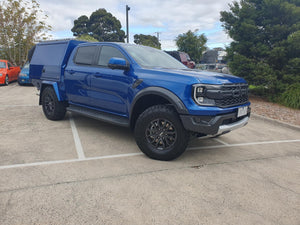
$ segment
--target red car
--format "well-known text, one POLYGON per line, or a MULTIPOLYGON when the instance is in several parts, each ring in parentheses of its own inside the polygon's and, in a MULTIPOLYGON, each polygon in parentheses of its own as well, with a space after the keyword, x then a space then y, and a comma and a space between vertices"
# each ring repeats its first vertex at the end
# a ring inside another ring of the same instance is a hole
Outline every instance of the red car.
POLYGON ((13 66, 13 64, 6 60, 0 60, 0 84, 3 84, 8 85, 8 83, 14 81, 18 79, 18 76, 21 70, 20 67, 16 66, 13 66))
POLYGON ((188 54, 184 52, 176 51, 166 51, 166 53, 170 54, 172 56, 177 59, 177 60, 181 62, 189 68, 192 69, 196 68, 195 67, 195 62, 191 60, 188 54))

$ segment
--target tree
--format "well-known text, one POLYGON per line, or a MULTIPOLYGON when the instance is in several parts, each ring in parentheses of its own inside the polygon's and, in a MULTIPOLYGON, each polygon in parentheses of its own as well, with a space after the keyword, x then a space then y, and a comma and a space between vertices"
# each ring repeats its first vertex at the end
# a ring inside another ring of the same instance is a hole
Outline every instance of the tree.
POLYGON ((161 49, 161 45, 157 37, 150 35, 145 35, 141 34, 137 35, 138 34, 134 35, 134 43, 146 46, 155 47, 153 48, 161 49))
POLYGON ((98 42, 98 40, 87 34, 83 34, 83 35, 77 37, 76 39, 82 41, 94 42, 98 42))
POLYGON ((196 30, 193 32, 190 30, 186 33, 178 35, 176 39, 175 40, 178 47, 178 50, 184 52, 188 53, 192 60, 193 59, 196 63, 200 62, 201 57, 203 53, 206 49, 207 38, 206 38, 205 34, 197 35, 197 30, 196 30))
POLYGON ((0 25, 1 29, 0 34, 0 41, 1 57, 8 60, 17 65, 22 65, 27 59, 27 53, 32 46, 37 42, 46 39, 46 33, 52 29, 45 23, 46 15, 41 17, 44 11, 40 10, 40 5, 34 0, 24 2, 23 0, 5 0, 0 3, 0 25))
POLYGON ((89 18, 85 15, 81 16, 76 20, 74 21, 74 25, 71 30, 74 36, 89 35, 99 41, 124 42, 125 32, 121 28, 121 24, 119 20, 110 13, 103 9, 99 9, 93 12, 89 18))
POLYGON ((241 0, 239 3, 235 1, 230 5, 230 11, 222 11, 220 20, 223 24, 225 30, 233 40, 233 41, 227 49, 230 69, 234 74, 245 78, 251 84, 258 85, 262 85, 268 88, 268 94, 275 98, 279 96, 291 83, 300 83, 300 0, 241 0))

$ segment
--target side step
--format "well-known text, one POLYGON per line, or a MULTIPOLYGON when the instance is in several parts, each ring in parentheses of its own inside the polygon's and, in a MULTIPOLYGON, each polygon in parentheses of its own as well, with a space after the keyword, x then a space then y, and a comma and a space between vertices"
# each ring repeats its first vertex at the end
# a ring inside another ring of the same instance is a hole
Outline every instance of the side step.
POLYGON ((68 111, 80 114, 91 118, 103 121, 117 125, 125 127, 129 127, 129 120, 126 118, 112 114, 107 113, 83 107, 73 105, 69 105, 71 106, 67 107, 67 111, 68 111))

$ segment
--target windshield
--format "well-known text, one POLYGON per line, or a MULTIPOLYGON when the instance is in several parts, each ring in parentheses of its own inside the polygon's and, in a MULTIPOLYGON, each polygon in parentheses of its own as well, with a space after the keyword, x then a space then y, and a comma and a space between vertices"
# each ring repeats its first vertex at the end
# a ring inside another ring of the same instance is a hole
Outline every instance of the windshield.
POLYGON ((168 54, 160 50, 149 47, 137 45, 126 45, 122 46, 141 67, 151 68, 155 68, 160 67, 158 68, 178 69, 187 69, 184 65, 168 54))
POLYGON ((6 63, 4 62, 0 62, 0 68, 6 68, 6 63))
POLYGON ((29 62, 26 62, 24 66, 23 65, 23 69, 29 69, 29 64, 30 66, 29 62))

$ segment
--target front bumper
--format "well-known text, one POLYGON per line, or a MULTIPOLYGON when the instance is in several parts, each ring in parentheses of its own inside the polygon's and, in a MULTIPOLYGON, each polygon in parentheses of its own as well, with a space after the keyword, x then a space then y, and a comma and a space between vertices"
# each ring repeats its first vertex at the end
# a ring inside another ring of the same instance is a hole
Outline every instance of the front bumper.
POLYGON ((22 84, 31 84, 31 79, 28 78, 30 77, 23 77, 19 76, 18 78, 18 82, 22 84))
POLYGON ((248 111, 247 115, 238 118, 237 113, 221 114, 223 115, 213 116, 202 116, 184 115, 180 115, 181 120, 185 129, 196 133, 207 135, 217 135, 229 132, 236 129, 240 128, 246 125, 247 124, 250 117, 251 110, 248 107, 248 111))

